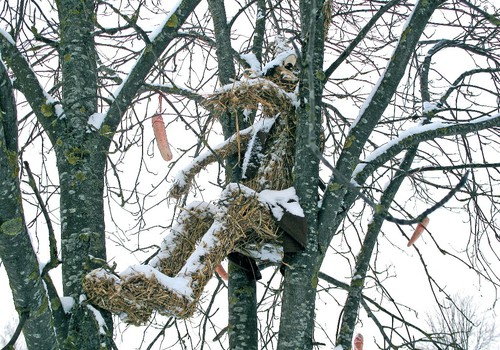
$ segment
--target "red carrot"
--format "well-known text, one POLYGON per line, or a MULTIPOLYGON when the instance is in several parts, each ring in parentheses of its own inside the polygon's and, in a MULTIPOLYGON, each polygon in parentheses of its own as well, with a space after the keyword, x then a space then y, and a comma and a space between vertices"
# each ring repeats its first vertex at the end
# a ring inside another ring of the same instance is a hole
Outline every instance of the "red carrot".
POLYGON ((220 277, 224 280, 227 281, 228 279, 228 274, 225 270, 223 266, 220 263, 215 269, 215 270, 220 277))
POLYGON ((152 125, 155 137, 159 151, 165 161, 170 161, 173 157, 169 146, 164 123, 163 118, 161 114, 157 114, 152 117, 152 125))
POLYGON ((426 228, 429 222, 430 221, 428 217, 425 217, 417 226, 412 236, 408 242, 407 247, 411 247, 420 236, 426 228))
POLYGON ((363 346, 364 340, 362 334, 359 333, 355 336, 354 341, 354 346, 353 350, 363 350, 363 346))

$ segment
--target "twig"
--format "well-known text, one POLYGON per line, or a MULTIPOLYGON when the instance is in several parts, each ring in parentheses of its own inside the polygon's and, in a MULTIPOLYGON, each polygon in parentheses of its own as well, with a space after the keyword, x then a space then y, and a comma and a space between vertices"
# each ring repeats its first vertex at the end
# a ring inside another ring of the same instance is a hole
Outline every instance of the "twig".
MULTIPOLYGON (((388 213, 383 213, 379 214, 386 220, 401 225, 409 225, 419 223, 427 216, 445 204, 449 200, 466 184, 470 172, 468 169, 458 183, 450 192, 434 205, 423 212, 416 217, 411 219, 400 219, 394 217, 388 213)), ((372 199, 363 193, 361 191, 357 186, 352 183, 326 160, 319 150, 315 150, 316 155, 332 172, 335 177, 337 182, 348 187, 351 190, 355 192, 370 206, 377 212, 377 206, 372 199)))
POLYGON ((26 160, 23 163, 27 173, 29 180, 29 184, 33 191, 40 206, 40 208, 47 224, 49 240, 49 245, 50 259, 49 263, 45 265, 41 274, 43 276, 51 269, 59 265, 61 262, 58 258, 57 246, 57 242, 55 236, 53 227, 49 215, 48 211, 38 190, 36 186, 35 180, 30 168, 29 164, 26 160))

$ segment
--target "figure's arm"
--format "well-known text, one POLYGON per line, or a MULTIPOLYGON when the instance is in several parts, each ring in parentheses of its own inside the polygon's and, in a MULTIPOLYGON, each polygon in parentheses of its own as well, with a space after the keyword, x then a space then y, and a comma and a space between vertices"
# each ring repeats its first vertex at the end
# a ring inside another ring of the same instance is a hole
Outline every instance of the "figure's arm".
POLYGON ((204 168, 208 165, 216 161, 222 162, 224 158, 242 151, 242 149, 247 147, 248 142, 258 133, 268 133, 275 121, 275 118, 264 118, 266 119, 260 120, 251 126, 235 134, 220 144, 201 154, 197 157, 186 167, 177 174, 168 196, 177 199, 188 192, 193 178, 204 168))

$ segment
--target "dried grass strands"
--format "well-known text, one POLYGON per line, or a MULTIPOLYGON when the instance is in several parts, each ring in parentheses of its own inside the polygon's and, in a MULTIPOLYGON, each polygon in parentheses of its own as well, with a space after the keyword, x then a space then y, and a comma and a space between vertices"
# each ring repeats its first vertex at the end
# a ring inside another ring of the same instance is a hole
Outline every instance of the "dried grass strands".
POLYGON ((211 226, 214 220, 214 214, 205 206, 185 208, 179 216, 178 225, 173 228, 169 236, 166 237, 163 246, 163 251, 159 253, 158 257, 153 264, 159 270, 164 274, 173 278, 179 272, 184 265, 186 261, 196 248, 196 246, 203 236, 211 226))
POLYGON ((205 152, 193 160, 189 166, 181 171, 177 176, 169 192, 168 196, 172 198, 179 199, 188 192, 193 179, 198 173, 208 165, 216 161, 222 161, 229 156, 238 153, 242 148, 242 144, 246 144, 250 140, 251 136, 252 126, 234 135, 219 146, 212 149, 212 150, 205 152))
POLYGON ((95 270, 86 276, 83 285, 85 291, 90 302, 113 313, 121 315, 127 323, 138 325, 144 324, 150 317, 152 312, 156 310, 162 314, 185 318, 192 316, 195 310, 196 300, 179 294, 174 291, 165 288, 157 279, 154 275, 148 276, 139 272, 124 278, 115 276, 100 270, 95 270))
POLYGON ((281 113, 287 113, 294 109, 292 101, 285 91, 277 84, 267 79, 256 78, 223 87, 220 91, 208 96, 203 104, 208 109, 213 110, 216 115, 222 115, 228 111, 233 112, 244 109, 255 110, 261 105, 264 116, 272 117, 281 113))

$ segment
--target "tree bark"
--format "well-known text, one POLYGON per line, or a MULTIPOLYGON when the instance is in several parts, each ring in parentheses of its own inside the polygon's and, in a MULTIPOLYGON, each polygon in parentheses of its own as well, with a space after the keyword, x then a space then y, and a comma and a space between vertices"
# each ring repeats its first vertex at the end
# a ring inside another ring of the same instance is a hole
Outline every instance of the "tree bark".
MULTIPOLYGON (((258 349, 257 311, 256 304, 256 281, 248 278, 245 272, 233 263, 229 261, 229 288, 228 292, 229 316, 229 343, 231 349, 258 349)), ((208 0, 209 10, 212 16, 216 41, 216 52, 219 70, 219 79, 222 85, 228 84, 235 78, 236 72, 233 60, 233 50, 231 46, 230 28, 227 22, 224 1, 220 0, 208 0)), ((241 112, 238 111, 234 114, 228 112, 221 116, 221 121, 224 137, 228 138, 236 132, 250 125, 250 121, 245 121, 241 112)), ((226 182, 235 182, 240 180, 241 174, 241 164, 239 164, 240 155, 234 155, 226 158, 226 182)))
POLYGON ((40 267, 25 224, 22 206, 19 177, 17 132, 17 115, 12 86, 3 63, 0 62, 0 217, 0 257, 6 269, 16 309, 20 315, 27 315, 28 319, 24 325, 23 330, 27 346, 31 349, 54 349, 58 347, 58 340, 57 329, 53 327, 54 322, 49 304, 49 299, 40 272, 40 267))
POLYGON ((324 28, 317 23, 323 23, 322 1, 312 1, 306 0, 301 2, 301 15, 302 37, 304 45, 302 52, 300 84, 300 107, 297 112, 298 122, 296 133, 296 150, 294 175, 295 179, 294 184, 301 205, 308 223, 308 242, 305 250, 287 258, 284 280, 282 305, 278 345, 278 350, 293 349, 312 349, 313 345, 316 290, 318 281, 318 274, 322 259, 322 254, 318 248, 317 213, 319 166, 319 160, 317 153, 320 147, 321 105, 321 98, 323 90, 322 72, 324 39, 324 28))
POLYGON ((229 309, 229 326, 228 330, 229 342, 229 348, 232 350, 258 350, 257 306, 256 293, 256 281, 248 279, 247 274, 237 265, 229 261, 228 305, 229 309))

